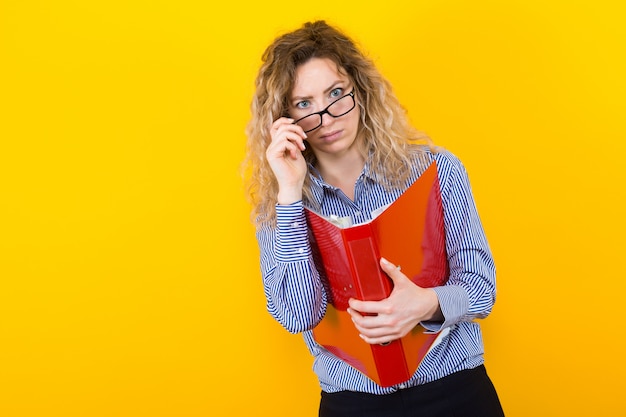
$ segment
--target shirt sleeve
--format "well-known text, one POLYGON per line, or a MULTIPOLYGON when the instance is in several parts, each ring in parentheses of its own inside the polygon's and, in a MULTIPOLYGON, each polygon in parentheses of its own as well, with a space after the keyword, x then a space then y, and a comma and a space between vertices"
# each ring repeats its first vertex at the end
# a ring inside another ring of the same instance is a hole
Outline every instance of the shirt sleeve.
POLYGON ((469 321, 486 317, 491 311, 495 302, 496 293, 495 276, 495 265, 475 204, 466 170, 460 161, 447 151, 437 156, 438 170, 442 194, 446 239, 446 247, 450 271, 449 279, 445 285, 434 288, 444 317, 444 322, 424 322, 420 324, 429 331, 436 332, 462 321, 469 321))
POLYGON ((326 307, 326 295, 312 257, 303 205, 301 201, 288 205, 276 205, 276 227, 271 227, 266 225, 258 227, 257 238, 260 249, 261 270, 268 311, 277 321, 291 333, 297 333, 314 328, 324 316, 326 307))

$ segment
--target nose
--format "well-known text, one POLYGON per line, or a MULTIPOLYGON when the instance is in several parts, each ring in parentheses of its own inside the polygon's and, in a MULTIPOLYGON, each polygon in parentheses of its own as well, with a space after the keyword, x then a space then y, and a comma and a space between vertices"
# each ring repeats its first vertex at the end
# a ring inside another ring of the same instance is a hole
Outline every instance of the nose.
POLYGON ((321 115, 322 126, 326 126, 331 125, 334 119, 328 112, 325 112, 325 113, 321 115))

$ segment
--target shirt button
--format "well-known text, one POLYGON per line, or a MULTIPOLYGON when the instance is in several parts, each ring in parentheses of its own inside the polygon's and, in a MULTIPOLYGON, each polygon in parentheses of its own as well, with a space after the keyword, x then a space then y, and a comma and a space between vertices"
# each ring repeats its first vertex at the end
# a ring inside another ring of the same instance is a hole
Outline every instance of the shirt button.
POLYGON ((299 223, 297 222, 295 222, 291 224, 292 228, 296 228, 299 227, 299 223))
POLYGON ((300 254, 304 253, 305 251, 305 249, 303 248, 299 248, 297 252, 300 254))
POLYGON ((402 383, 403 384, 399 384, 398 387, 400 389, 404 389, 408 386, 406 384, 402 383))

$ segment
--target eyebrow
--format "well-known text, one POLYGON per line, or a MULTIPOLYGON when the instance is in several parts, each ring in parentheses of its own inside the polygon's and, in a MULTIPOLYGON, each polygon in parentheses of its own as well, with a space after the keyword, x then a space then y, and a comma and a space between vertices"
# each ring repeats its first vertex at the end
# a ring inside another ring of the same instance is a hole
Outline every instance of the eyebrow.
MULTIPOLYGON (((337 87, 338 85, 343 84, 349 84, 349 82, 347 81, 339 80, 337 81, 336 81, 323 91, 324 94, 326 94, 337 87)), ((312 96, 308 95, 310 96, 296 96, 291 98, 292 103, 293 102, 303 100, 307 100, 312 98, 312 96)))

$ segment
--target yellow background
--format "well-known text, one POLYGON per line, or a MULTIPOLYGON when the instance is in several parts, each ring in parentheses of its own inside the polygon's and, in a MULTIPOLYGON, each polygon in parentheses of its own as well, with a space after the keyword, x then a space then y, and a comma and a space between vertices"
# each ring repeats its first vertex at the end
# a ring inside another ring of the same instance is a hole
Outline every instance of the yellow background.
POLYGON ((266 314, 257 260, 258 253, 237 168, 244 154, 244 127, 262 50, 275 36, 310 19, 325 18, 355 37, 392 82, 415 124, 459 156, 467 166, 498 269, 498 301, 492 316, 483 322, 487 365, 508 416, 626 416, 622 390, 625 371, 623 319, 624 277, 625 42, 624 7, 613 1, 360 1, 274 2, 142 1, 0 0, 0 415, 9 416, 315 416, 319 392, 301 337, 288 334, 266 314))

